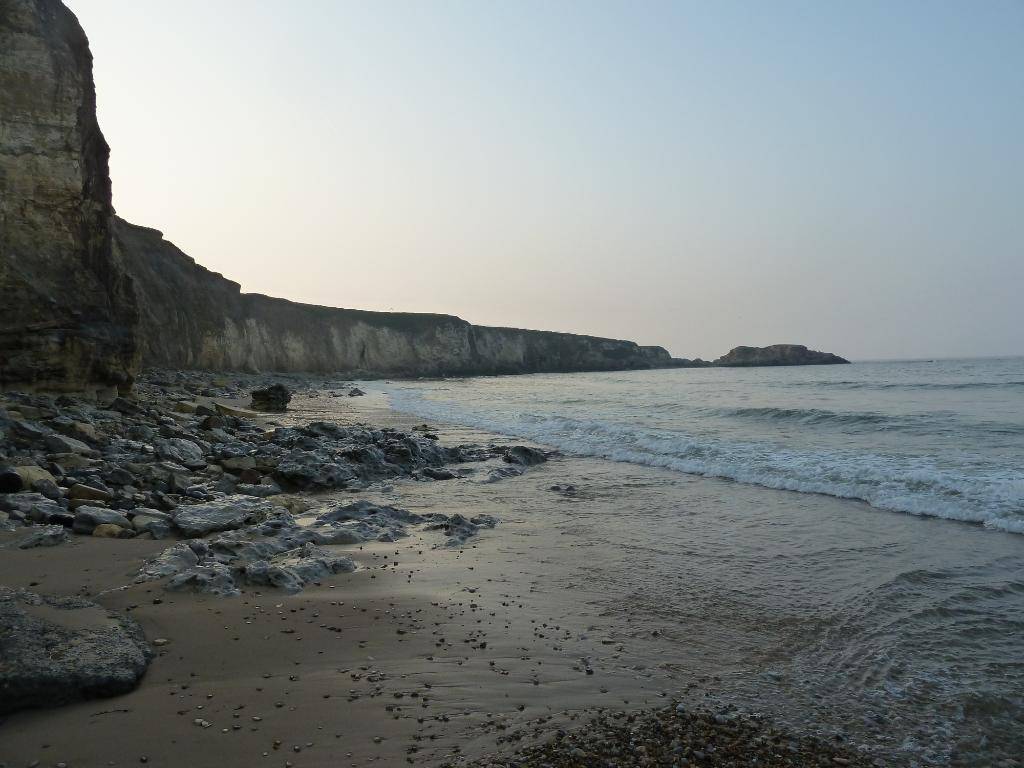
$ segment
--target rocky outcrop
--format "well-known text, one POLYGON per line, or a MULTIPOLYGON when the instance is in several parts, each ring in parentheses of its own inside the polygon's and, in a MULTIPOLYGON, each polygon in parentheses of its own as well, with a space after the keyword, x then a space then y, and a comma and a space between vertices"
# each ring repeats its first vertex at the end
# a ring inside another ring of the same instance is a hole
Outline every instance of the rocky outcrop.
POLYGON ((563 333, 476 326, 451 315, 377 312, 322 307, 240 292, 240 285, 202 267, 155 231, 116 218, 114 225, 116 249, 132 275, 137 291, 140 314, 140 341, 143 363, 150 366, 215 370, 337 372, 358 376, 434 376, 635 369, 670 366, 673 358, 662 347, 642 347, 632 342, 563 333))
POLYGON ((87 39, 73 14, 57 0, 0 0, 0 387, 15 385, 72 390, 126 388, 137 363, 134 331, 137 325, 134 290, 112 249, 111 226, 113 212, 108 167, 109 150, 96 121, 92 61, 87 39))
POLYGON ((809 350, 806 346, 791 344, 779 344, 763 347, 740 346, 733 348, 730 352, 714 361, 712 365, 726 367, 783 366, 841 364, 848 364, 849 361, 832 353, 809 350))

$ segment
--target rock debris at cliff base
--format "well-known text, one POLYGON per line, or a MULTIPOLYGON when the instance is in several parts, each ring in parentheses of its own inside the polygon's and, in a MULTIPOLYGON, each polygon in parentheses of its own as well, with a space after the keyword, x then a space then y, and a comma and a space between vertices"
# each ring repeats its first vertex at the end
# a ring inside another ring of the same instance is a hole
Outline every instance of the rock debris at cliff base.
MULTIPOLYGON (((27 534, 17 545, 23 548, 59 546, 70 542, 69 534, 111 538, 184 539, 192 556, 187 569, 167 570, 166 562, 161 576, 175 576, 177 588, 192 586, 202 591, 238 594, 236 583, 270 583, 293 591, 308 582, 351 567, 315 547, 400 539, 413 525, 445 535, 438 545, 456 546, 497 521, 487 516, 467 518, 436 513, 424 516, 363 503, 325 505, 310 493, 341 490, 354 493, 398 476, 433 482, 473 476, 479 466, 483 483, 518 474, 548 458, 542 450, 521 446, 442 445, 435 434, 316 421, 292 426, 262 425, 229 404, 253 386, 252 376, 230 381, 208 375, 158 372, 138 381, 139 399, 119 397, 105 404, 70 397, 10 392, 0 395, 0 525, 11 531, 25 526, 27 534), (300 525, 295 515, 304 513, 308 519, 300 525)), ((305 381, 306 392, 352 392, 345 384, 305 381)), ((256 391, 271 391, 278 402, 292 397, 287 387, 277 382, 256 391)))

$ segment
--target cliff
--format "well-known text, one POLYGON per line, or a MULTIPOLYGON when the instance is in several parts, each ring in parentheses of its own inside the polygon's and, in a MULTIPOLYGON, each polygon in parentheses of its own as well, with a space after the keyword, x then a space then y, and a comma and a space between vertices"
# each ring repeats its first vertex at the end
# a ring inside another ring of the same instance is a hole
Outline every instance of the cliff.
POLYGON ((96 121, 92 61, 87 39, 73 14, 56 0, 0 0, 0 387, 16 383, 55 389, 109 389, 128 386, 138 361, 134 331, 137 321, 134 295, 129 278, 113 253, 110 227, 112 214, 108 160, 109 150, 96 121))
POLYGON ((725 355, 713 361, 712 365, 726 367, 781 366, 837 364, 848 364, 849 361, 832 353, 809 350, 806 346, 791 344, 777 344, 764 347, 737 346, 725 355))
POLYGON ((155 231, 114 218, 115 249, 133 277, 140 312, 139 341, 143 363, 150 366, 223 370, 340 372, 361 376, 425 376, 616 370, 669 366, 673 359, 661 347, 642 347, 632 342, 563 333, 477 326, 450 315, 372 312, 301 304, 257 294, 240 293, 240 285, 202 267, 155 231))

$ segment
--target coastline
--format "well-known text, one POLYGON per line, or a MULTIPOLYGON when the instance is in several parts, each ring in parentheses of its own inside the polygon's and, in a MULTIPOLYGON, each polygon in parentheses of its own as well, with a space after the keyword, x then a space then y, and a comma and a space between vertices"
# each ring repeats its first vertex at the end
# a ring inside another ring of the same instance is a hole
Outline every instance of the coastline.
MULTIPOLYGON (((87 594, 105 607, 130 613, 151 638, 166 638, 138 689, 129 695, 13 714, 0 727, 4 761, 79 765, 136 764, 144 757, 149 765, 442 765, 501 758, 584 724, 599 711, 627 713, 673 705, 767 713, 797 733, 818 738, 844 762, 852 744, 866 744, 865 764, 899 765, 898 746, 911 726, 896 713, 874 725, 801 689, 802 681, 784 669, 794 641, 815 631, 815 618, 766 599, 764 585, 750 583, 745 593, 724 575, 765 556, 757 540, 746 541, 745 557, 724 558, 720 541, 741 535, 750 518, 786 509, 797 531, 825 522, 840 539, 854 512, 876 522, 886 534, 916 540, 932 521, 897 516, 854 502, 777 491, 590 458, 556 457, 519 475, 488 484, 479 476, 428 483, 400 477, 355 493, 343 490, 316 495, 318 504, 364 499, 422 513, 494 514, 500 522, 457 548, 440 547, 437 533, 411 528, 407 539, 330 548, 355 559, 360 569, 331 576, 297 594, 247 587, 235 598, 163 592, 158 582, 131 583, 142 561, 173 542, 82 538, 52 549, 17 550, 7 546, 22 533, 1 533, 0 583, 50 594, 87 594), (647 519, 677 518, 681 539, 663 542, 677 578, 666 583, 664 568, 637 548, 647 519), (551 490, 572 485, 575 495, 551 490)), ((389 410, 382 397, 339 398, 298 394, 288 412, 263 418, 286 426, 323 418, 410 430, 423 420, 389 410)), ((519 442, 456 425, 434 425, 443 444, 519 442)), ((822 570, 837 565, 836 554, 823 553, 822 570)))

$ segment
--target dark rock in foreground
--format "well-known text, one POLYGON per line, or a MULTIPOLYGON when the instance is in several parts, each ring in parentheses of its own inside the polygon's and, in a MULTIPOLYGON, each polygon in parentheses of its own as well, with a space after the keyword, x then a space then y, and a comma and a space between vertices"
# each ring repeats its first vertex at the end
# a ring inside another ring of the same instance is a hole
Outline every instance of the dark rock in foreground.
POLYGON ((712 365, 724 367, 785 366, 808 365, 849 364, 848 360, 832 353, 809 350, 806 346, 793 344, 777 344, 764 347, 756 347, 740 346, 733 348, 730 352, 714 361, 712 365))
POLYGON ((152 653, 139 626, 132 620, 84 599, 43 597, 27 591, 0 587, 0 714, 31 708, 53 707, 81 699, 112 696, 128 692, 135 688, 145 672, 152 653))

